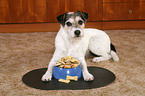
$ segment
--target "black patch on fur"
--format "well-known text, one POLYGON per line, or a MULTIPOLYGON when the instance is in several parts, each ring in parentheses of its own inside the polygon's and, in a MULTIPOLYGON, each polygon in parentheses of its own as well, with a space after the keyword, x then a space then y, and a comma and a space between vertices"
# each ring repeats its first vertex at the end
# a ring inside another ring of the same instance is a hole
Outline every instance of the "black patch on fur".
POLYGON ((87 21, 89 14, 85 12, 77 11, 77 16, 80 16, 84 21, 85 23, 87 21))
POLYGON ((72 18, 70 17, 76 18, 76 16, 80 16, 84 21, 84 23, 87 21, 88 17, 88 13, 83 12, 79 11, 77 11, 77 13, 68 14, 67 12, 63 14, 58 16, 57 19, 58 22, 64 26, 66 21, 70 18, 72 18))
POLYGON ((94 53, 90 51, 90 54, 93 56, 97 57, 101 57, 101 55, 94 54, 94 53))
POLYGON ((111 43, 110 46, 112 51, 113 50, 115 53, 116 51, 115 46, 111 43))
POLYGON ((73 16, 74 17, 75 17, 75 13, 73 14, 68 14, 67 12, 63 14, 58 16, 57 19, 58 22, 64 26, 66 21, 73 16))
POLYGON ((58 22, 64 26, 66 21, 67 21, 67 14, 68 16, 67 12, 63 14, 58 16, 57 19, 58 22))

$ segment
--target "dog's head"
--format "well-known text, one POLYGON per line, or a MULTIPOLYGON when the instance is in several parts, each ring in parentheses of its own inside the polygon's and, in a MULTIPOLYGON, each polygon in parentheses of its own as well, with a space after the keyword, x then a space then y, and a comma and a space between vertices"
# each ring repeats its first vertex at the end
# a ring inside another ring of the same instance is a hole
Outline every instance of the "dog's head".
POLYGON ((88 18, 88 13, 83 12, 79 11, 76 12, 78 13, 71 12, 67 13, 67 12, 57 17, 57 20, 68 33, 69 34, 73 37, 83 37, 84 35, 84 34, 83 30, 85 26, 85 24, 88 18))

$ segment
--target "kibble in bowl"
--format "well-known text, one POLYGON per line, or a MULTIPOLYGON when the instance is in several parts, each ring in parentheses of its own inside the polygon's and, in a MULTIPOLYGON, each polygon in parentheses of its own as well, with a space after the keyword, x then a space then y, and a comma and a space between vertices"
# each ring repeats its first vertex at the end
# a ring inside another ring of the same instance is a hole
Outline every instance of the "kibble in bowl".
POLYGON ((56 64, 55 66, 62 68, 75 68, 79 66, 80 64, 79 60, 71 56, 65 56, 67 57, 62 57, 56 64))
POLYGON ((82 76, 82 72, 79 60, 71 56, 66 56, 68 57, 62 57, 56 64, 53 70, 53 76, 57 79, 66 79, 66 77, 67 75, 72 76, 78 76, 78 78, 81 78, 82 76))

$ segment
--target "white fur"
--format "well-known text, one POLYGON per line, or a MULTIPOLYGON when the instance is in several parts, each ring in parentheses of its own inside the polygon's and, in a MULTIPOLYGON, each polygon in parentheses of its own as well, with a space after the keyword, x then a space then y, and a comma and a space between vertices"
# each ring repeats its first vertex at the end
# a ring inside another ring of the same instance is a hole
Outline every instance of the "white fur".
POLYGON ((119 59, 116 53, 111 51, 110 46, 110 39, 108 35, 103 31, 95 29, 82 29, 81 32, 83 32, 83 35, 79 37, 75 37, 70 35, 69 34, 65 28, 61 26, 61 27, 56 37, 55 42, 55 48, 56 48, 53 56, 48 66, 48 69, 44 75, 43 74, 42 81, 51 81, 52 75, 52 71, 54 67, 54 66, 59 59, 66 56, 72 56, 78 59, 79 59, 82 68, 83 76, 83 77, 85 81, 89 81, 94 79, 93 75, 92 75, 88 72, 87 65, 85 59, 85 55, 88 50, 89 50, 98 55, 100 55, 103 57, 96 57, 91 60, 94 62, 99 62, 105 60, 109 60, 107 59, 113 58, 114 61, 118 61, 119 59))
POLYGON ((112 51, 110 53, 114 61, 119 61, 119 59, 117 55, 114 51, 110 50, 112 51))

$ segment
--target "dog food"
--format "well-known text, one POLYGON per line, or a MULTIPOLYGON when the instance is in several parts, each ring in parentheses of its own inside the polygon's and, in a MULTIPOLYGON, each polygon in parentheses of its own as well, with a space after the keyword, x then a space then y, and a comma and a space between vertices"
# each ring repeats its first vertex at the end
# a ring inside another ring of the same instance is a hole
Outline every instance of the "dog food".
POLYGON ((60 79, 57 81, 65 83, 69 83, 71 81, 69 80, 60 79))
POLYGON ((78 80, 78 76, 69 76, 67 75, 66 79, 69 80, 79 81, 78 80))
POLYGON ((67 80, 61 79, 60 79, 57 81, 64 83, 70 83, 70 80, 78 81, 78 76, 68 76, 67 74, 66 79, 67 80))
POLYGON ((78 67, 80 63, 79 60, 71 56, 65 56, 67 57, 62 57, 56 64, 55 66, 62 68, 73 68, 78 67))

